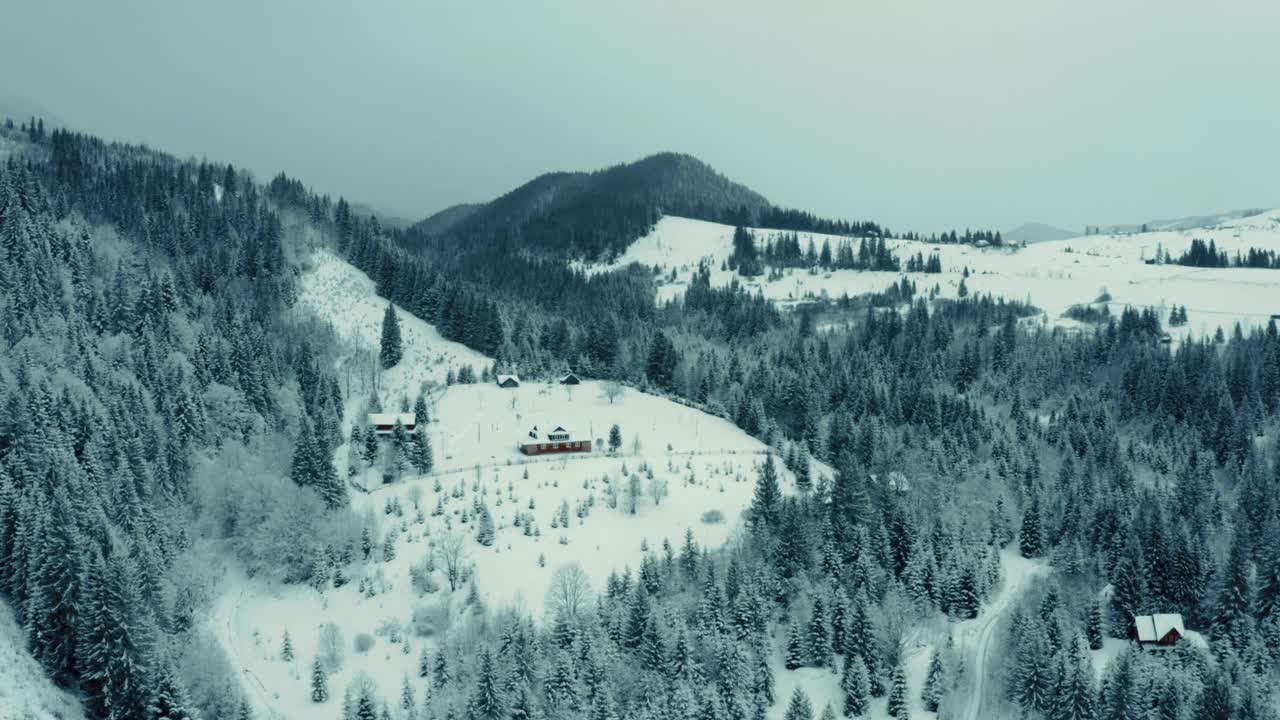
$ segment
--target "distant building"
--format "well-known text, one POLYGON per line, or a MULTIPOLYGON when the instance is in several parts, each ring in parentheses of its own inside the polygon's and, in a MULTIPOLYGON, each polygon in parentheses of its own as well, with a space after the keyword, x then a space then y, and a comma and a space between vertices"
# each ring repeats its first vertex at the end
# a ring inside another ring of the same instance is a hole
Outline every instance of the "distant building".
POLYGON ((511 374, 500 374, 496 376, 496 383, 498 387, 512 389, 520 386, 520 381, 517 375, 511 374))
POLYGON ((1182 616, 1176 613, 1135 616, 1133 629, 1134 637, 1142 648, 1161 648, 1173 646, 1184 636, 1185 632, 1182 616))
POLYGON ((412 413, 370 413, 367 417, 367 423, 377 435, 390 435, 398 421, 409 433, 414 433, 416 429, 416 415, 412 413))
POLYGON ((577 385, 581 382, 579 377, 574 373, 571 372, 566 374, 559 379, 559 383, 563 385, 577 385))
POLYGON ((901 472, 895 471, 891 471, 888 476, 887 483, 889 491, 904 492, 910 491, 910 484, 907 478, 901 472))
POLYGON ((535 425, 517 444, 520 452, 526 455, 535 455, 551 453, 578 452, 587 452, 591 450, 591 441, 587 439, 576 439, 564 426, 552 424, 545 426, 549 429, 542 431, 535 425))

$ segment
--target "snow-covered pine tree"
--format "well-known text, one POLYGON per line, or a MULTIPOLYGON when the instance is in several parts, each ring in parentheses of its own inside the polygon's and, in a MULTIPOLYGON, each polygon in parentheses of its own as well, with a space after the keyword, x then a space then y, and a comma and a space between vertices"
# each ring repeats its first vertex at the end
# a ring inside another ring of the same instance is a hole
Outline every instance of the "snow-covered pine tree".
POLYGON ((841 677, 841 689, 844 695, 844 712, 846 716, 858 717, 867 714, 870 704, 870 689, 866 666, 860 655, 850 654, 845 660, 843 673, 841 677))
POLYGON ((904 720, 908 717, 909 710, 907 696, 907 689, 905 672, 900 662, 894 667, 887 703, 887 711, 890 716, 904 720))
POLYGON ((806 645, 797 623, 793 622, 789 625, 786 645, 785 660, 785 667, 789 670, 794 670, 804 666, 808 653, 806 645))
POLYGON ((318 655, 313 662, 311 678, 311 698, 314 703, 323 703, 327 701, 329 696, 326 672, 321 665, 318 655))
POLYGON ((398 364, 402 357, 403 353, 401 333, 399 321, 393 305, 389 303, 383 318, 379 358, 381 365, 384 369, 388 369, 398 364))
POLYGON ((784 716, 784 720, 814 720, 811 702, 808 697, 800 687, 796 687, 790 699, 786 712, 784 716))
POLYGON ((287 662, 291 662, 294 658, 294 652, 292 643, 287 627, 283 634, 281 654, 281 659, 287 662))
POLYGON ((937 712, 942 697, 946 691, 948 681, 941 651, 935 650, 932 655, 921 696, 923 702, 926 709, 932 712, 937 712))
POLYGON ((758 527, 772 529, 777 526, 781 501, 781 495, 778 483, 777 471, 772 455, 767 454, 757 479, 750 514, 753 523, 758 527))
POLYGON ((825 667, 830 666, 832 650, 826 610, 826 603, 821 593, 817 593, 814 597, 812 611, 805 640, 809 655, 809 664, 815 667, 825 667))
POLYGON ((1103 622, 1103 617, 1101 605, 1095 601, 1090 603, 1086 622, 1085 631, 1089 649, 1092 650, 1100 650, 1103 646, 1103 637, 1104 633, 1103 622))
POLYGON ((477 664, 475 685, 467 704, 467 717, 471 720, 506 720, 509 702, 504 684, 498 670, 493 654, 487 647, 480 651, 477 664))
POLYGON ((184 687, 171 669, 167 669, 162 672, 155 691, 154 697, 147 711, 147 720, 199 720, 200 715, 191 704, 190 700, 184 687))
POLYGON ((479 543, 484 546, 490 546, 494 543, 495 537, 495 532, 493 520, 487 505, 481 503, 477 524, 477 533, 476 538, 479 543))
POLYGON ((1019 535, 1020 551, 1023 557, 1030 558, 1039 558, 1044 552, 1038 494, 1033 494, 1023 516, 1021 530, 1019 535))

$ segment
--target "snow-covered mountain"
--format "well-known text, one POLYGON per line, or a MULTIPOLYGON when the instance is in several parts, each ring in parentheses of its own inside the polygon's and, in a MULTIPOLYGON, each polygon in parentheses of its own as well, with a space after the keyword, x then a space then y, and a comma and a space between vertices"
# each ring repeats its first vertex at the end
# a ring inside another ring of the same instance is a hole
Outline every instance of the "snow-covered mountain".
POLYGON ((1028 245, 1045 241, 1066 239, 1077 235, 1080 233, 1041 223, 1026 223, 1003 233, 1004 240, 1007 244, 1016 245, 1028 245))

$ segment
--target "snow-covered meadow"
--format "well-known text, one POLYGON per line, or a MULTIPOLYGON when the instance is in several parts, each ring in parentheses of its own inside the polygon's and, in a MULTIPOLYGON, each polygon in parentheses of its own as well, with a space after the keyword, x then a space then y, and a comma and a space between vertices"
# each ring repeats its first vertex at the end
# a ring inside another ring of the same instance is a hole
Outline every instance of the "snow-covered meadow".
MULTIPOLYGON (((1026 300, 1044 311, 1045 323, 1073 326, 1075 322, 1061 316, 1072 305, 1093 303, 1106 290, 1113 314, 1127 306, 1150 307, 1166 318, 1175 303, 1188 308, 1188 324, 1169 331, 1177 337, 1210 335, 1219 327, 1229 332, 1236 322, 1245 327, 1265 325, 1272 314, 1280 313, 1280 274, 1273 270, 1231 268, 1217 269, 1145 264, 1161 249, 1175 257, 1187 250, 1193 239, 1213 240, 1220 250, 1246 252, 1250 247, 1280 251, 1280 209, 1242 218, 1231 219, 1209 228, 1089 236, 1039 243, 1023 248, 998 248, 889 239, 886 245, 904 261, 917 253, 940 256, 944 272, 940 274, 786 269, 779 280, 737 278, 749 289, 781 303, 813 297, 835 298, 881 291, 905 274, 924 292, 938 285, 941 297, 957 297, 962 278, 969 292, 989 294, 1013 300, 1026 300)), ((707 260, 714 285, 727 285, 737 274, 720 267, 732 252, 733 226, 671 216, 662 218, 651 233, 637 241, 612 264, 587 267, 589 273, 617 269, 633 262, 661 269, 658 297, 663 300, 681 296, 700 262, 707 260)), ((812 240, 819 249, 826 240, 834 246, 841 237, 799 232, 802 249, 812 240)), ((758 229, 754 233, 761 242, 777 231, 758 229)))
MULTIPOLYGON (((577 385, 529 381, 514 390, 488 383, 444 385, 445 373, 468 363, 478 370, 493 365, 490 359, 442 339, 433 326, 401 312, 404 357, 398 367, 349 380, 346 426, 361 421, 371 394, 390 407, 425 390, 431 420, 418 427, 431 438, 436 462, 433 472, 384 485, 375 471, 355 477, 368 491, 352 490, 352 507, 375 528, 369 561, 356 557, 344 586, 323 591, 231 575, 214 607, 212 628, 220 637, 261 717, 337 718, 341 703, 313 704, 310 698, 310 664, 320 648, 322 625, 339 627, 346 660, 327 680, 335 697, 359 674, 375 678, 382 696, 397 697, 405 677, 419 698, 426 688, 416 672, 419 655, 466 613, 465 598, 473 591, 491 609, 510 607, 542 619, 552 575, 561 565, 580 564, 594 592, 601 592, 610 573, 637 569, 646 553, 661 555, 666 540, 678 551, 688 530, 699 547, 717 548, 731 540, 750 501, 765 446, 725 420, 660 397, 590 381, 577 385), (534 424, 558 423, 599 449, 586 453, 526 458, 515 446, 534 424), (466 575, 451 593, 447 571, 449 548, 460 539, 466 575), (477 542, 476 502, 489 509, 495 529, 492 545, 477 542), (612 425, 619 425, 623 442, 616 454, 606 447, 612 425), (288 629, 294 660, 282 660, 283 633, 288 629), (363 652, 353 649, 360 636, 373 645, 363 652)), ((313 257, 301 282, 301 310, 333 324, 345 344, 343 364, 376 352, 386 301, 376 295, 372 280, 335 256, 322 250, 313 257)), ((779 465, 784 492, 794 490, 794 478, 779 465)), ((345 469, 346 447, 337 452, 338 467, 345 469)))

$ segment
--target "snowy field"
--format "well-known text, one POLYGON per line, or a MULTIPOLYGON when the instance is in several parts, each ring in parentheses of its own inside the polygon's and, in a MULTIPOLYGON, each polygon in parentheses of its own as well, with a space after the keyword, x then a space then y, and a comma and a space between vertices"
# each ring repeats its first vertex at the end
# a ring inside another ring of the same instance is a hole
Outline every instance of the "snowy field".
POLYGON ((27 650, 25 634, 16 621, 11 606, 0 600, 0 720, 57 720, 86 717, 77 697, 53 685, 42 667, 27 650))
MULTIPOLYGON (((1213 269, 1145 264, 1160 248, 1175 256, 1181 255, 1194 239, 1213 240, 1219 249, 1234 253, 1252 247, 1280 251, 1280 209, 1202 229, 1091 236, 1039 243, 1023 248, 988 248, 899 240, 886 242, 903 263, 916 253, 940 255, 943 274, 839 271, 813 273, 799 269, 786 270, 782 279, 771 282, 762 277, 743 282, 750 289, 780 302, 882 291, 905 273, 923 292, 937 285, 942 297, 956 297, 965 267, 971 273, 965 283, 970 293, 979 292, 1029 302, 1045 311, 1044 322, 1068 326, 1076 324, 1061 317, 1070 305, 1091 303, 1105 290, 1112 295, 1111 310, 1117 315, 1126 305, 1153 308, 1166 318, 1174 303, 1188 307, 1188 325, 1169 329, 1176 336, 1212 334, 1219 326, 1228 331, 1238 322, 1245 327, 1265 325, 1272 313, 1280 313, 1280 271, 1256 269, 1213 269)), ((681 296, 700 261, 708 260, 713 284, 726 285, 737 275, 720 267, 732 252, 732 226, 671 216, 660 219, 653 232, 634 243, 614 264, 588 267, 589 273, 615 269, 634 262, 659 267, 667 279, 675 269, 677 280, 660 284, 657 296, 664 300, 681 296)), ((819 251, 825 239, 834 247, 840 237, 799 232, 802 249, 812 240, 819 251)), ((755 230, 761 242, 776 231, 755 230)))
MULTIPOLYGON (((321 593, 309 587, 285 586, 234 575, 224 580, 225 594, 216 602, 211 622, 242 676, 260 718, 338 718, 340 702, 310 702, 310 664, 317 652, 322 624, 339 626, 346 657, 341 669, 327 678, 334 698, 360 673, 374 677, 383 697, 398 697, 405 676, 419 698, 426 688, 415 673, 419 654, 470 612, 464 602, 472 587, 491 609, 513 607, 541 619, 552 574, 564 564, 580 564, 595 592, 601 592, 611 571, 638 570, 646 551, 661 556, 665 539, 678 551, 688 529, 700 547, 719 548, 739 530, 743 511, 749 506, 765 446, 727 421, 628 387, 610 401, 596 381, 574 386, 531 382, 512 390, 485 384, 442 386, 445 372, 468 362, 479 370, 493 361, 442 339, 432 326, 401 313, 405 355, 399 366, 376 376, 377 394, 387 402, 413 396, 427 383, 431 422, 421 428, 432 440, 437 468, 431 473, 384 485, 370 473, 357 478, 369 492, 352 491, 353 507, 377 528, 370 562, 354 559, 346 586, 321 593), (518 453, 515 443, 535 424, 564 424, 576 437, 606 443, 612 424, 619 424, 624 445, 618 450, 529 458, 518 453), (444 550, 451 538, 461 538, 471 576, 450 593, 444 550), (476 541, 476 500, 489 509, 495 526, 494 542, 487 547, 476 541), (280 659, 285 629, 293 643, 294 660, 280 659), (364 653, 354 649, 354 639, 364 633, 374 640, 364 653), (428 635, 412 631, 416 619, 432 618, 428 635), (638 478, 639 493, 632 509, 628 489, 632 475, 638 478)), ((331 254, 317 253, 302 281, 301 308, 335 324, 350 356, 377 348, 385 304, 367 277, 331 254)), ((364 396, 348 393, 347 424, 357 420, 366 403, 364 396)), ((794 478, 778 463, 784 492, 794 491, 794 478)), ((340 469, 345 467, 346 447, 336 453, 340 469)), ((815 462, 814 472, 830 472, 815 462)))

